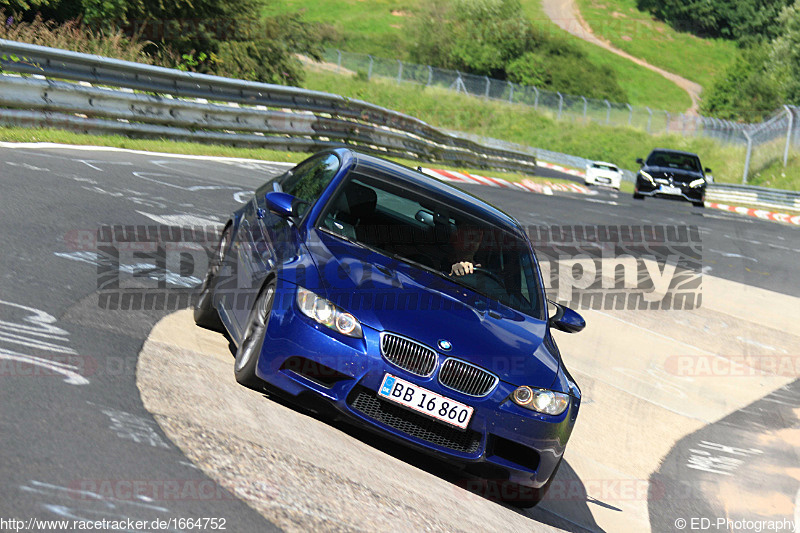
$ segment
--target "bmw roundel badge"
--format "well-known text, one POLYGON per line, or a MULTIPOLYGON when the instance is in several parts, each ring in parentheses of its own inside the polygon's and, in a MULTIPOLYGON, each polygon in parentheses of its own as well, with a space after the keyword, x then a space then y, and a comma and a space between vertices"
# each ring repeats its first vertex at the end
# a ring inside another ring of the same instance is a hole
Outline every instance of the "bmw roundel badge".
POLYGON ((443 339, 438 341, 438 346, 441 350, 445 351, 449 351, 452 347, 452 344, 448 341, 443 339))

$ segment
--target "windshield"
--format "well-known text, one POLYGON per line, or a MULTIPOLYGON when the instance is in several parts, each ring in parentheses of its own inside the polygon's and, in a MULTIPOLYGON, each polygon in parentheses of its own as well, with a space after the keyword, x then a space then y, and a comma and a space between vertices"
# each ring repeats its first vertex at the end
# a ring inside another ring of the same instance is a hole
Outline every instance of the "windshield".
POLYGON ((540 319, 545 317, 539 282, 527 240, 481 216, 450 205, 419 190, 410 190, 384 178, 354 172, 328 205, 318 221, 318 227, 352 242, 362 244, 388 256, 405 261, 457 283, 464 285, 509 307, 540 319), (464 263, 472 265, 468 273, 454 266, 464 263))
POLYGON ((653 166, 666 167, 697 172, 701 172, 701 165, 698 157, 694 155, 668 152, 653 152, 648 158, 646 162, 647 166, 653 166))
POLYGON ((595 163, 591 166, 596 169, 605 170, 615 172, 619 171, 618 170, 617 168, 613 166, 600 163, 595 163))

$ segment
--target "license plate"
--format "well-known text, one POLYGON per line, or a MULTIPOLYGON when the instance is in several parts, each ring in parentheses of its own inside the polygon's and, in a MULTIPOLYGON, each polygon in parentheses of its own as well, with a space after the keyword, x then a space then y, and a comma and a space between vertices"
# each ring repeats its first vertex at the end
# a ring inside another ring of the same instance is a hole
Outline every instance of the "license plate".
POLYGON ((660 192, 664 194, 677 195, 681 195, 681 189, 677 187, 674 187, 666 185, 661 185, 660 188, 660 192))
POLYGON ((597 182, 607 184, 611 183, 611 178, 599 177, 595 179, 597 182))
POLYGON ((394 402, 443 422, 460 428, 466 429, 473 413, 473 408, 469 406, 443 396, 387 373, 378 392, 380 396, 394 402))

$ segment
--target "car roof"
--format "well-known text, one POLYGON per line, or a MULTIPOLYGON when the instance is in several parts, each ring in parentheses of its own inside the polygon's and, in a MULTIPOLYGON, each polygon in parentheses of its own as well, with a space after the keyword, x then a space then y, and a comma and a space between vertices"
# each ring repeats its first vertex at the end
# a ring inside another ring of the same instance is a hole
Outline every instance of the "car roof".
POLYGON ((433 193, 446 203, 456 207, 461 206, 474 213, 480 214, 500 226, 518 233, 522 232, 522 229, 516 220, 508 214, 475 196, 426 174, 397 163, 378 157, 348 149, 337 149, 336 152, 349 152, 355 160, 356 169, 365 168, 380 172, 391 172, 393 179, 405 181, 413 187, 424 189, 433 193))
POLYGON ((684 151, 671 149, 657 148, 656 148, 651 151, 650 155, 652 155, 652 153, 659 152, 673 153, 678 154, 685 155, 694 156, 699 158, 699 156, 695 153, 684 151))
POLYGON ((611 166, 616 167, 619 165, 616 165, 616 164, 604 161, 593 161, 593 164, 597 164, 611 166))

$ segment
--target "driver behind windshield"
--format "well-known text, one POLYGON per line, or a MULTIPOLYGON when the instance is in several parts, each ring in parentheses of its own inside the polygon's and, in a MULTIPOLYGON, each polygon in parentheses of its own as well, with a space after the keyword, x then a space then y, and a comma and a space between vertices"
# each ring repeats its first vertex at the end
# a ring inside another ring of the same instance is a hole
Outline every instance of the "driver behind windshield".
POLYGON ((472 274, 475 267, 481 267, 481 264, 475 262, 475 255, 482 243, 484 232, 482 228, 474 226, 460 227, 452 234, 451 239, 452 252, 451 257, 452 267, 451 265, 450 275, 461 276, 472 274))

